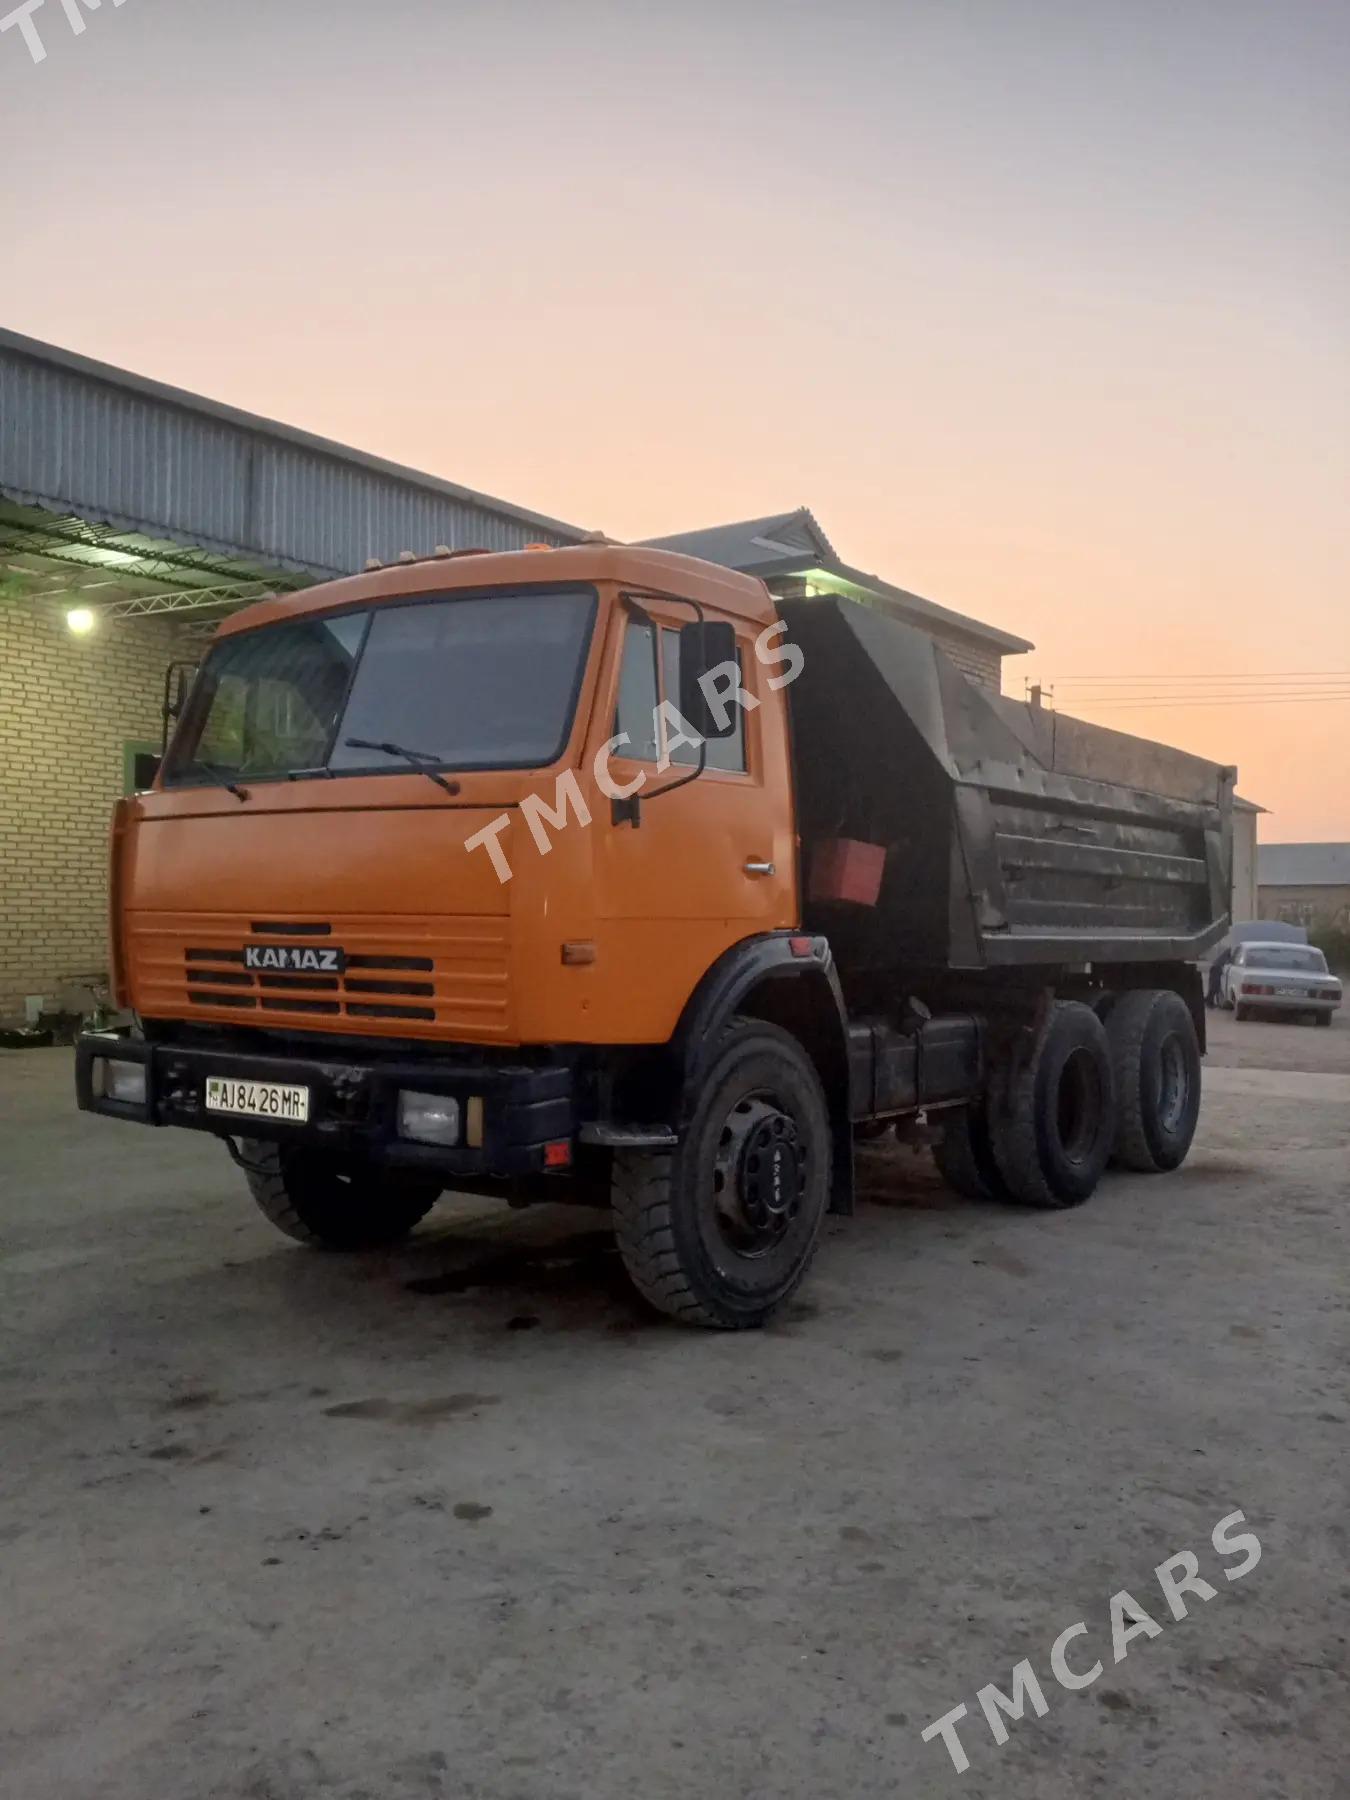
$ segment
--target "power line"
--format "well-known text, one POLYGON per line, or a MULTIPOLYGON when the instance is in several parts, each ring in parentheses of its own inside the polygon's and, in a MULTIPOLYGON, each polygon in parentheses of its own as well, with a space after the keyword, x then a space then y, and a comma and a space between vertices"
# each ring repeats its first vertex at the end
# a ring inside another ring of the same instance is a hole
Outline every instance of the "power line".
POLYGON ((1340 696, 1350 692, 1350 683, 1328 683, 1324 686, 1292 689, 1276 686, 1270 688, 1151 691, 1147 688, 1129 691, 1116 690, 1097 694, 1078 692, 1069 694, 1057 689, 1046 689, 1046 693, 1062 702, 1067 698, 1081 704, 1112 704, 1155 699, 1179 704, 1194 701, 1261 699, 1282 699, 1301 700, 1340 696))
POLYGON ((1096 710, 1258 705, 1273 704, 1286 706, 1326 703, 1350 703, 1350 688, 1339 693, 1293 695, 1265 694, 1219 697, 1180 697, 1173 695, 1148 696, 1131 699, 1110 698, 1098 701, 1089 696, 1081 696, 1067 703, 1096 710))
POLYGON ((1189 674, 1137 672, 1129 674, 1116 673, 1108 674, 1047 675, 1042 678, 1044 684, 1088 682, 1092 683, 1145 682, 1159 681, 1204 683, 1257 682, 1272 682, 1309 679, 1323 681, 1350 679, 1350 670, 1323 669, 1316 671, 1210 672, 1189 674))

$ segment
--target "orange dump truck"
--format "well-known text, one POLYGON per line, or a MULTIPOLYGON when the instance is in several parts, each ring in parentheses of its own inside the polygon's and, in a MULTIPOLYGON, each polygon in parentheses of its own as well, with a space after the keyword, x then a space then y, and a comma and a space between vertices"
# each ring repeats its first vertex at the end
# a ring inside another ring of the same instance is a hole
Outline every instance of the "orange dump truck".
POLYGON ((1233 770, 984 693, 918 632, 852 601, 824 597, 776 603, 759 580, 670 553, 593 544, 544 553, 464 554, 404 563, 249 607, 224 622, 184 700, 155 787, 117 807, 110 867, 113 985, 132 1027, 82 1036, 76 1061, 79 1105, 115 1118, 218 1135, 270 1220, 300 1242, 342 1249, 390 1243, 410 1231, 443 1191, 608 1205, 631 1278, 654 1305, 688 1322, 727 1328, 760 1324, 803 1278, 827 1212, 852 1210, 854 1135, 892 1128, 926 1142, 961 1192, 1056 1208, 1086 1199, 1111 1158, 1133 1169, 1175 1169, 1197 1124, 1204 1017, 1195 960, 1227 929, 1233 770))

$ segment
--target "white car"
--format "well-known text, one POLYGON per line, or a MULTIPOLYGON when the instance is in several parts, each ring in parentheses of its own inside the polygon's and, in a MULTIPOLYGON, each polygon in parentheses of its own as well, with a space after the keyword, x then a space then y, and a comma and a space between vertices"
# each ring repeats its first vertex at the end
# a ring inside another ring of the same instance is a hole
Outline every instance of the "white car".
POLYGON ((1319 1026, 1328 1026, 1342 999, 1342 982, 1329 972, 1324 954, 1313 946, 1256 941, 1239 945, 1222 978, 1222 1002, 1234 1010, 1237 1020, 1244 1020, 1258 1009, 1309 1014, 1319 1026))

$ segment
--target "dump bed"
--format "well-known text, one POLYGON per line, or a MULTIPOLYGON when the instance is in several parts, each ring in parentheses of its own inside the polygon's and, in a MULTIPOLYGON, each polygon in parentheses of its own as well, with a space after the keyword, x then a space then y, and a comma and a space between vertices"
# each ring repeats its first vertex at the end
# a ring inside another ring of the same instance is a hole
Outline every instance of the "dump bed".
POLYGON ((804 657, 803 671, 789 689, 807 924, 829 933, 843 967, 980 969, 1001 965, 1194 959, 1223 936, 1229 924, 1233 770, 1167 747, 993 695, 966 678, 927 636, 872 608, 835 597, 780 602, 781 612, 804 657), (885 850, 876 902, 832 896, 821 873, 857 842, 885 850))

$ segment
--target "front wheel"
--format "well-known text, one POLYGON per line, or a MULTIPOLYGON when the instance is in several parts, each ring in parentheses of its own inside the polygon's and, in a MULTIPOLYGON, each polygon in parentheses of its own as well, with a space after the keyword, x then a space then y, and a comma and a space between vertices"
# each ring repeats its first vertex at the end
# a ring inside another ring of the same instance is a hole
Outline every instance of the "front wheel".
POLYGON ((675 1151, 616 1153, 613 1160, 612 1203, 619 1250, 634 1285, 656 1308, 687 1324, 724 1329, 759 1327, 796 1290, 812 1259, 828 1204, 831 1166, 831 1135, 826 1101, 815 1067, 797 1040, 775 1025, 747 1018, 734 1021, 713 1059, 687 1129, 675 1151))
POLYGON ((431 1208, 440 1194, 440 1187, 418 1179, 355 1164, 329 1153, 245 1139, 239 1149, 253 1197, 265 1217, 286 1236, 310 1247, 347 1251, 385 1247, 404 1239, 431 1208))

